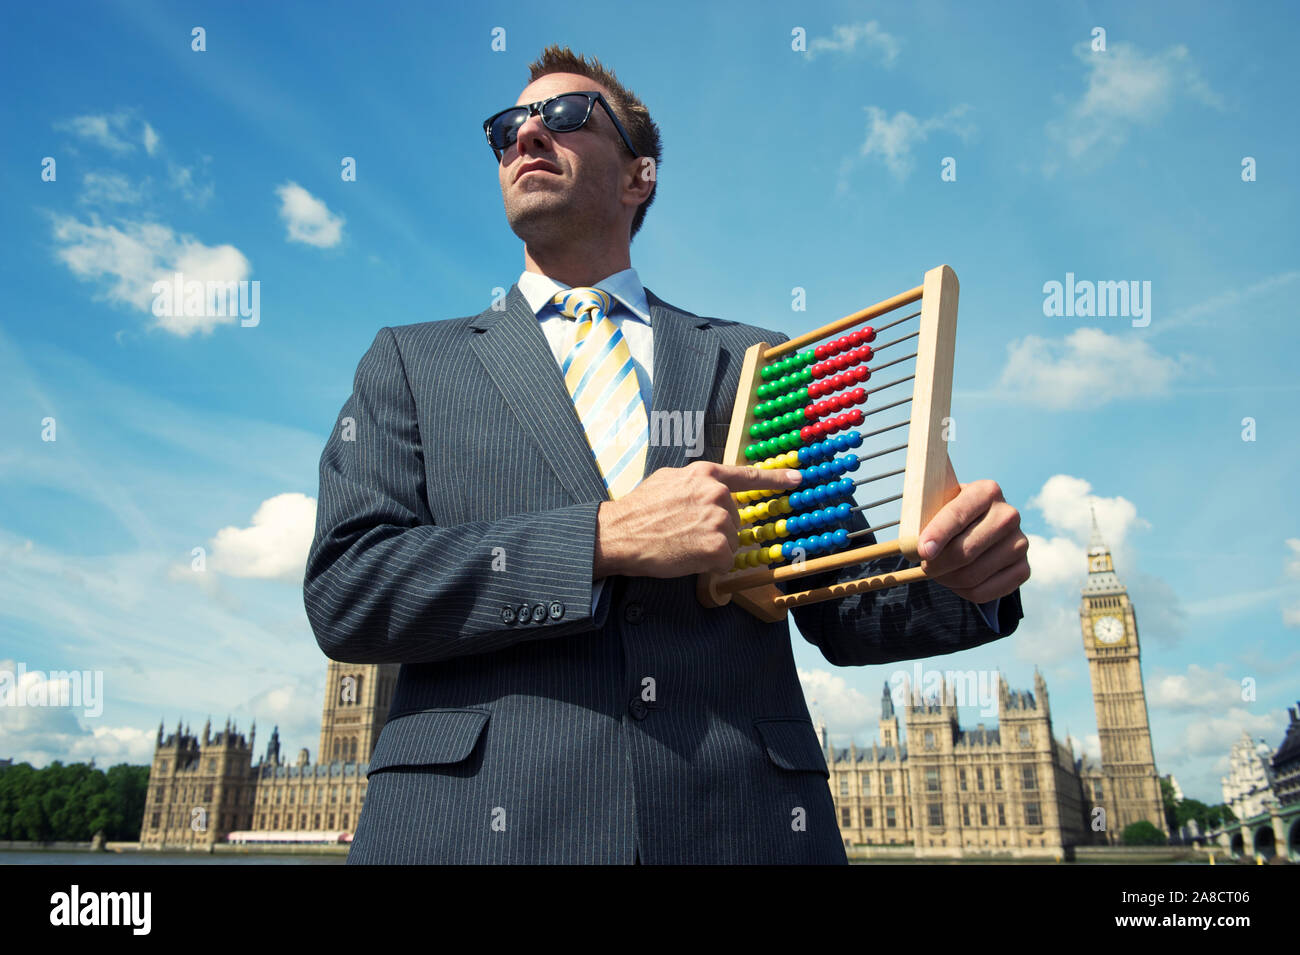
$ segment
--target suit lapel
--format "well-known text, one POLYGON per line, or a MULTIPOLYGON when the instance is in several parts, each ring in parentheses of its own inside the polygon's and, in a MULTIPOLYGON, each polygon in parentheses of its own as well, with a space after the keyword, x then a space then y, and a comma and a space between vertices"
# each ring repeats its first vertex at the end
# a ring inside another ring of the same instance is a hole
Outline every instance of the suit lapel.
POLYGON ((652 397, 653 408, 650 415, 651 439, 646 465, 646 475, 662 467, 682 467, 698 458, 687 458, 685 443, 674 440, 675 427, 669 424, 675 411, 683 418, 689 417, 692 431, 707 413, 711 400, 718 364, 719 343, 716 335, 708 330, 708 320, 675 309, 646 289, 646 294, 650 309, 654 357, 652 397), (661 435, 656 435, 656 420, 664 422, 661 435), (655 443, 657 437, 662 437, 663 443, 655 443))
MULTIPOLYGON (((510 288, 503 310, 488 309, 471 320, 471 345, 484 370, 515 415, 521 428, 533 438, 544 458, 577 502, 610 499, 558 366, 536 316, 516 284, 510 288)), ((668 415, 690 416, 692 428, 709 407, 717 369, 719 348, 717 337, 708 330, 708 320, 675 309, 646 289, 651 318, 654 359, 651 414, 651 444, 647 452, 646 475, 662 467, 681 467, 689 463, 684 443, 672 440, 675 429, 670 425, 662 429, 665 442, 656 444, 655 420, 672 421, 668 415)))
POLYGON ((485 371, 510 407, 523 430, 532 436, 547 462, 577 502, 610 499, 557 363, 535 314, 516 285, 511 288, 503 311, 488 309, 470 323, 479 332, 471 337, 471 343, 485 371))

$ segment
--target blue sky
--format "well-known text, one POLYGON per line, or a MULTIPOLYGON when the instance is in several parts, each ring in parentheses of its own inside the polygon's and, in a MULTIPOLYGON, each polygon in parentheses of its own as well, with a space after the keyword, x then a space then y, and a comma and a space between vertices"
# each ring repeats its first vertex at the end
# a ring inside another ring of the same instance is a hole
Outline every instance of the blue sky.
MULTIPOLYGON (((3 323, 0 327, 0 669, 103 671, 105 710, 95 718, 67 708, 0 708, 0 757, 146 762, 158 721, 257 720, 262 743, 277 722, 287 751, 316 748, 325 666, 302 609, 301 572, 314 517, 318 456, 377 328, 477 313, 522 270, 522 246, 507 226, 481 119, 515 100, 533 57, 551 41, 603 58, 647 103, 665 138, 659 193, 631 252, 643 283, 674 305, 795 334, 915 285, 927 268, 947 262, 962 280, 951 455, 961 481, 993 477, 1022 515, 1035 576, 1023 590, 1026 617, 1015 637, 923 667, 1001 671, 1013 687, 1029 689, 1036 664, 1048 680, 1056 734, 1094 752, 1096 726, 1077 617, 1091 504, 1136 606, 1157 763, 1195 797, 1216 803, 1230 745, 1243 730, 1276 746, 1300 689, 1300 527, 1292 507, 1297 469, 1296 298, 1297 138, 1292 106, 1297 13, 1281 3, 1250 12, 1203 4, 824 4, 794 13, 784 4, 565 5, 541 10, 506 4, 445 11, 428 4, 54 4, 5 6, 3 132, 3 323), (183 266, 190 273, 260 282, 260 323, 159 321, 150 310, 151 283, 183 266), (1076 279, 1150 282, 1150 320, 1044 315, 1044 283, 1076 279), (807 289, 808 313, 791 312, 791 288, 807 289), (191 27, 206 28, 206 51, 191 50, 191 27), (356 158, 357 181, 341 180, 342 157, 356 158), (189 569, 194 547, 206 549, 207 571, 189 569), (43 419, 54 418, 57 441, 42 441, 43 419), (1242 181, 1243 158, 1255 159, 1256 181, 1242 181), (505 51, 492 50, 493 28, 505 28, 505 51), (1104 27, 1106 50, 1092 50, 1094 27, 1104 27), (1255 680, 1256 699, 1242 700, 1241 680, 1255 680)), ((837 669, 796 639, 804 686, 839 743, 871 741, 883 683, 899 666, 837 669)))

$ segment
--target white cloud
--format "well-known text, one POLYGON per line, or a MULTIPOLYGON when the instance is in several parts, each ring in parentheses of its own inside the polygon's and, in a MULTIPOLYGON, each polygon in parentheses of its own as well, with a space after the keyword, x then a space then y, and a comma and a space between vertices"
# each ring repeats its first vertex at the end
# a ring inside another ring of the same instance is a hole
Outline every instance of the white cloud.
POLYGON ((1061 341, 1030 335, 1007 344, 1007 359, 998 386, 1006 394, 1048 409, 1092 410, 1120 398, 1157 396, 1165 393, 1173 381, 1189 371, 1194 363, 1192 356, 1180 355, 1177 360, 1156 352, 1144 338, 1113 335, 1097 328, 1078 328, 1061 341))
POLYGON ((1032 571, 1030 579, 1025 584, 1026 588, 1052 589, 1064 584, 1079 585, 1086 574, 1086 548, 1075 540, 1065 537, 1045 537, 1028 532, 1032 571))
MULTIPOLYGON (((123 221, 120 227, 102 224, 93 214, 91 223, 84 223, 70 216, 54 216, 53 236, 59 247, 55 255, 79 278, 106 281, 105 297, 110 301, 152 313, 153 286, 156 281, 172 281, 176 272, 181 272, 186 280, 233 282, 246 280, 251 270, 247 258, 232 245, 208 246, 193 237, 174 233, 171 228, 155 222, 123 221)), ((174 315, 155 317, 160 328, 185 337, 197 331, 210 333, 216 325, 236 323, 238 315, 216 315, 210 307, 201 315, 174 315)))
POLYGON ((83 175, 83 188, 79 203, 105 206, 117 204, 131 205, 140 202, 143 193, 141 188, 133 186, 127 176, 114 172, 91 172, 83 175))
POLYGON ((193 167, 185 166, 168 159, 166 163, 167 167, 167 182, 170 187, 180 192, 182 197, 201 206, 211 199, 215 191, 213 183, 209 181, 200 185, 196 180, 193 167))
MULTIPOLYGON (((1033 577, 1022 592, 1022 606, 1025 616, 1008 646, 1018 659, 1044 668, 1065 664, 1076 665, 1082 651, 1076 588, 1073 594, 1073 607, 1069 591, 1062 598, 1060 590, 1050 593, 1045 591, 1035 592, 1028 589, 1033 582, 1033 577)), ((1037 559, 1031 542, 1029 558, 1033 575, 1038 576, 1037 559)))
POLYGON ((313 196, 297 183, 290 182, 277 188, 277 194, 281 200, 280 215, 287 225, 289 240, 324 248, 336 246, 342 239, 343 218, 331 212, 323 201, 313 196))
POLYGON ((1287 724, 1286 712, 1253 712, 1240 706, 1228 709, 1220 715, 1202 717, 1186 721, 1184 736, 1181 742, 1179 755, 1206 756, 1226 753, 1244 729, 1253 738, 1276 738, 1280 728, 1287 724))
POLYGON ((896 179, 903 179, 912 169, 912 150, 936 132, 951 132, 965 141, 974 133, 974 126, 961 118, 970 110, 968 105, 962 103, 943 115, 922 120, 902 110, 890 117, 878 106, 868 106, 864 108, 868 115, 867 135, 859 151, 862 157, 879 156, 896 179))
MULTIPOLYGON (((1063 117, 1048 123, 1048 137, 1062 147, 1070 160, 1077 160, 1089 153, 1103 159, 1121 146, 1136 125, 1153 125, 1167 112, 1178 97, 1187 96, 1211 107, 1222 108, 1223 102, 1202 79, 1186 47, 1179 45, 1157 54, 1144 54, 1129 43, 1112 43, 1106 52, 1094 52, 1087 41, 1076 44, 1074 55, 1085 65, 1088 86, 1080 99, 1067 108, 1063 117)), ((1052 173, 1056 165, 1052 162, 1045 171, 1052 173)))
POLYGON ((1045 520, 1053 529, 1069 533, 1079 546, 1079 573, 1086 573, 1087 569, 1083 561, 1083 552, 1091 536, 1092 516, 1095 512, 1099 532, 1114 555, 1126 550, 1128 533, 1135 528, 1150 528, 1149 522, 1138 518, 1136 505, 1122 497, 1105 498, 1091 493, 1092 485, 1087 480, 1064 474, 1057 474, 1048 479, 1037 494, 1030 499, 1026 506, 1040 510, 1045 520))
POLYGON ((1300 278, 1300 270, 1289 270, 1268 277, 1244 288, 1226 290, 1180 310, 1148 329, 1148 334, 1161 334, 1191 327, 1221 327, 1226 323, 1237 325, 1251 316, 1252 310, 1246 303, 1262 295, 1266 296, 1284 288, 1300 278))
POLYGON ((279 579, 300 584, 304 576, 306 559, 314 531, 316 511, 316 500, 298 492, 279 494, 263 502, 253 515, 250 526, 222 528, 212 540, 208 565, 215 572, 234 577, 279 579))
POLYGON ((843 677, 826 670, 800 670, 798 675, 814 721, 822 717, 837 736, 843 734, 854 735, 866 727, 879 716, 879 706, 871 704, 863 694, 849 685, 843 677))
POLYGON ((1290 559, 1285 562, 1284 567, 1284 572, 1289 578, 1300 580, 1300 538, 1289 538, 1284 541, 1291 551, 1290 559))
MULTIPOLYGON (((199 205, 206 203, 215 192, 212 182, 200 182, 196 174, 196 167, 177 162, 163 144, 160 133, 147 121, 139 119, 137 110, 121 110, 111 114, 80 116, 54 123, 54 128, 70 132, 84 140, 107 149, 121 156, 135 152, 138 141, 149 158, 162 161, 166 168, 165 184, 180 193, 184 199, 199 205)), ((86 189, 81 198, 82 202, 139 202, 141 191, 135 191, 131 200, 111 198, 113 193, 105 193, 105 180, 124 180, 120 173, 92 172, 85 176, 86 189)), ((150 176, 142 176, 141 183, 146 186, 151 180, 150 176)), ((204 155, 203 164, 209 163, 212 157, 204 155)))
POLYGON ((1240 680, 1222 671, 1222 664, 1218 672, 1206 669, 1196 664, 1190 664, 1185 673, 1172 673, 1157 675, 1148 679, 1147 701, 1154 707, 1159 707, 1176 712, 1186 712, 1209 708, 1216 710, 1230 709, 1242 702, 1242 692, 1240 680))
POLYGON ((1028 533, 1031 576, 1020 591, 1025 617, 1009 646, 1019 659, 1042 666, 1064 665, 1078 662, 1082 640, 1079 617, 1080 594, 1088 573, 1086 554, 1094 511, 1102 538, 1111 552, 1116 570, 1143 608, 1143 638, 1169 643, 1182 633, 1181 621, 1185 615, 1173 590, 1161 578, 1139 573, 1129 540, 1133 530, 1150 527, 1150 523, 1138 516, 1136 505, 1122 497, 1104 497, 1094 494, 1089 481, 1068 474, 1051 476, 1022 509, 1040 511, 1049 531, 1046 535, 1028 533))
MULTIPOLYGON (((1100 745, 1100 739, 1098 734, 1086 734, 1084 740, 1081 751, 1099 762, 1101 758, 1100 745)), ((1080 752, 1080 748, 1076 746, 1076 753, 1080 752)))
POLYGON ((135 149, 135 144, 129 140, 135 138, 127 131, 131 121, 130 113, 123 111, 111 114, 77 116, 54 124, 55 129, 72 133, 78 137, 120 154, 128 153, 135 149))
POLYGON ((863 23, 833 26, 832 37, 816 37, 808 43, 807 58, 811 60, 823 53, 853 53, 860 47, 877 53, 880 65, 890 67, 896 62, 900 51, 900 44, 897 38, 882 30, 877 21, 863 23))
MULTIPOLYGON (((71 681, 40 670, 30 670, 13 659, 0 660, 0 669, 5 675, 3 697, 0 701, 0 751, 17 763, 26 761, 39 768, 56 759, 69 763, 87 763, 94 759, 98 768, 105 769, 118 763, 147 764, 152 756, 154 739, 150 734, 132 727, 102 725, 102 714, 106 701, 99 700, 100 715, 86 715, 85 700, 76 700, 71 681)), ((102 672, 100 690, 107 696, 112 696, 102 685, 102 672)))

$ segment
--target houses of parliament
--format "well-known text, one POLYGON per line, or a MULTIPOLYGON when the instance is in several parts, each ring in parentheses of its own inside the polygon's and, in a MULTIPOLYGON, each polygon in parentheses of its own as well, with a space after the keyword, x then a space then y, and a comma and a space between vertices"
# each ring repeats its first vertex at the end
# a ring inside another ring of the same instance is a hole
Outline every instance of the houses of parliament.
POLYGON ((1125 827, 1143 819, 1169 835, 1150 736, 1135 612, 1094 520, 1087 556, 1088 576, 1081 595, 1080 618, 1084 652, 1089 665, 1100 744, 1100 764, 1055 738, 1047 686, 1036 671, 1033 692, 1012 690, 998 677, 998 727, 963 729, 958 722, 954 687, 944 681, 937 697, 922 700, 904 693, 906 745, 888 684, 883 693, 879 737, 870 747, 831 748, 823 726, 821 730, 833 797, 846 846, 912 844, 917 856, 1058 856, 1070 846, 1118 844, 1125 827))
MULTIPOLYGON (((1046 683, 1035 671, 1033 692, 1011 689, 998 677, 998 726, 963 729, 958 722, 954 687, 944 682, 936 698, 906 698, 902 724, 886 684, 877 741, 866 747, 832 748, 824 726, 820 727, 832 795, 845 845, 912 845, 916 856, 1057 855, 1072 845, 1117 844, 1126 825, 1144 819, 1167 833, 1147 714, 1135 613, 1094 520, 1080 610, 1083 649, 1090 669, 1100 745, 1099 765, 1055 738, 1046 683)), ((277 728, 261 758, 254 764, 255 723, 246 737, 229 723, 215 735, 207 724, 200 738, 179 726, 167 736, 160 724, 149 781, 141 838, 142 849, 205 848, 226 841, 338 841, 354 828, 366 796, 366 764, 384 724, 399 671, 398 664, 358 665, 329 661, 317 763, 302 748, 292 765, 281 754, 277 728)))

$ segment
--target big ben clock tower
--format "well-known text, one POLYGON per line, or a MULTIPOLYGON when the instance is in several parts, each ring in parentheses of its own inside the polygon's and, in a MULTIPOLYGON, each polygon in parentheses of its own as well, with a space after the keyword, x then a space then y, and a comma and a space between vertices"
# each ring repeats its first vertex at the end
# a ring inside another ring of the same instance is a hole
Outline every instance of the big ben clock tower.
POLYGON ((1109 549, 1101 539, 1094 514, 1088 552, 1088 578, 1082 592, 1080 615, 1084 648, 1089 665, 1101 751, 1101 770, 1106 780, 1106 838, 1111 844, 1118 843, 1126 825, 1144 819, 1168 834, 1154 758, 1140 662, 1140 647, 1134 610, 1124 585, 1115 574, 1109 549))

